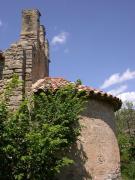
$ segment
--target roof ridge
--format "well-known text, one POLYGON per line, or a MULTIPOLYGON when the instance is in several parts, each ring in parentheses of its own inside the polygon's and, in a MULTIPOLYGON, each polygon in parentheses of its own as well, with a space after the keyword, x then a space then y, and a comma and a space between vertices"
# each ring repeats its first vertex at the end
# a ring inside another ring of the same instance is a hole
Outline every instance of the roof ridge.
MULTIPOLYGON (((88 96, 91 97, 97 98, 101 100, 105 100, 109 102, 109 103, 113 105, 114 109, 117 110, 121 107, 122 102, 121 101, 118 97, 116 97, 111 94, 105 92, 99 89, 96 89, 92 87, 84 85, 77 85, 77 87, 79 91, 83 90, 87 92, 88 96)), ((65 78, 57 77, 46 77, 43 79, 41 79, 37 81, 37 82, 32 85, 32 90, 33 92, 37 92, 40 89, 44 91, 44 90, 48 89, 52 89, 52 91, 56 91, 57 90, 61 87, 67 85, 69 83, 74 83, 75 85, 75 82, 73 82, 63 79, 65 78)))

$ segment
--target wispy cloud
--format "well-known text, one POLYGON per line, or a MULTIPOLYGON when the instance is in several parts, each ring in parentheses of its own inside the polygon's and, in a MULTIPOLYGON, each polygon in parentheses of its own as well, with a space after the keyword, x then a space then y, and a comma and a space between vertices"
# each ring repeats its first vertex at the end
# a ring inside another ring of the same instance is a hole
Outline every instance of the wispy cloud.
POLYGON ((3 25, 2 20, 0 20, 0 27, 4 26, 3 25))
POLYGON ((69 33, 67 32, 62 32, 52 38, 51 44, 54 46, 59 44, 63 44, 66 43, 67 39, 69 35, 69 33))
POLYGON ((124 92, 128 87, 127 85, 123 85, 115 89, 113 89, 109 91, 108 92, 108 93, 116 96, 124 92))
POLYGON ((135 71, 130 71, 130 69, 127 69, 123 74, 117 73, 114 74, 109 77, 109 78, 105 80, 103 84, 102 84, 100 88, 103 89, 107 88, 115 84, 118 84, 124 82, 128 80, 134 79, 135 77, 135 71))
POLYGON ((119 94, 118 96, 123 102, 128 101, 133 103, 135 107, 135 91, 131 91, 133 92, 127 92, 119 94))

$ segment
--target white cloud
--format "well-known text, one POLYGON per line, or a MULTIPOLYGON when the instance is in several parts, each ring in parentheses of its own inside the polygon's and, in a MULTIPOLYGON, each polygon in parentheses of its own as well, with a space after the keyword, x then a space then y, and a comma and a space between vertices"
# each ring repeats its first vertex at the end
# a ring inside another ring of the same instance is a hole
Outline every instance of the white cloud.
POLYGON ((51 43, 53 45, 62 44, 66 43, 67 39, 69 35, 69 33, 67 32, 61 32, 61 33, 53 37, 51 43))
POLYGON ((113 89, 109 91, 108 92, 108 93, 116 96, 122 93, 128 88, 127 85, 123 85, 115 89, 113 89))
POLYGON ((124 102, 127 101, 132 102, 135 107, 135 91, 131 91, 133 92, 128 92, 122 93, 117 96, 118 97, 124 102))
POLYGON ((120 75, 120 73, 117 73, 112 75, 107 79, 106 79, 100 88, 103 89, 110 87, 112 85, 124 82, 125 81, 130 80, 135 78, 135 71, 130 71, 130 69, 127 69, 124 73, 120 75))
POLYGON ((0 26, 1 28, 3 24, 1 20, 0 21, 0 26))

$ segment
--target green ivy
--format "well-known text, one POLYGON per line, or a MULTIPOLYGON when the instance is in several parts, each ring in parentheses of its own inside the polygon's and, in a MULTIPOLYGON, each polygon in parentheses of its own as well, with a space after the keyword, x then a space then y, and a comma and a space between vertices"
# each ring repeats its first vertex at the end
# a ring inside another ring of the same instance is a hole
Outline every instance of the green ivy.
MULTIPOLYGON (((45 92, 41 91, 24 100, 23 101, 16 111, 12 112, 11 113, 7 106, 6 99, 0 101, 0 163, 0 179, 15 180, 13 179, 22 180, 49 180, 53 179, 56 174, 59 173, 64 166, 68 166, 73 163, 73 160, 68 158, 65 153, 72 145, 77 139, 80 133, 81 128, 79 124, 80 113, 82 112, 86 99, 86 95, 84 91, 78 91, 76 85, 71 85, 71 84, 61 88, 54 92, 50 90, 45 92)), ((15 76, 15 81, 12 79, 8 86, 7 91, 3 96, 10 96, 10 92, 17 86, 18 82, 19 82, 15 76)))

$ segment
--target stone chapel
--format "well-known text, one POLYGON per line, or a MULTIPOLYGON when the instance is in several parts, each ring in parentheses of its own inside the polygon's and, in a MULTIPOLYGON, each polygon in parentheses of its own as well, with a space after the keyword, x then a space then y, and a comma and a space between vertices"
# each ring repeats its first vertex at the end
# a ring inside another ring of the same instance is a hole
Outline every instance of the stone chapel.
MULTIPOLYGON (((55 179, 62 180, 90 180, 88 179, 96 180, 115 180, 120 179, 120 158, 119 149, 115 133, 114 112, 121 108, 121 102, 118 98, 99 90, 84 85, 80 85, 77 87, 81 90, 86 90, 89 96, 86 110, 82 114, 82 118, 79 120, 83 128, 82 129, 80 139, 73 147, 69 156, 73 159, 75 163, 71 167, 63 169, 62 173, 55 179)), ((36 92, 39 90, 45 90, 49 88, 55 91, 62 86, 66 85, 71 82, 61 78, 54 78, 49 76, 49 44, 46 35, 45 27, 40 24, 40 14, 39 10, 35 9, 27 9, 22 11, 22 27, 20 35, 20 39, 15 43, 11 44, 11 46, 7 49, 4 52, 0 51, 0 91, 2 91, 6 82, 12 77, 13 73, 17 73, 19 77, 24 83, 18 87, 14 94, 11 98, 10 102, 10 106, 15 110, 19 104, 24 96, 32 91, 36 92)))

